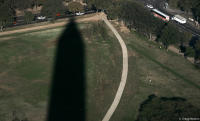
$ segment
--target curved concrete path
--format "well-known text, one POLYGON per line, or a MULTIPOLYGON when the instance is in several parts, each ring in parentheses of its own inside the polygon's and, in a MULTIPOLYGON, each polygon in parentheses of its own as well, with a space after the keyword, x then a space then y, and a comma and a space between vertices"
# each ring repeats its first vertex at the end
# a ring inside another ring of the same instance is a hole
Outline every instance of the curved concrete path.
POLYGON ((111 117, 116 109, 119 103, 125 87, 127 78, 128 70, 128 53, 127 48, 123 40, 117 31, 107 19, 106 15, 104 14, 100 14, 101 19, 105 22, 108 27, 110 28, 117 38, 120 44, 122 49, 123 59, 123 67, 122 72, 121 81, 116 94, 114 100, 111 105, 107 112, 102 121, 109 121, 111 117))

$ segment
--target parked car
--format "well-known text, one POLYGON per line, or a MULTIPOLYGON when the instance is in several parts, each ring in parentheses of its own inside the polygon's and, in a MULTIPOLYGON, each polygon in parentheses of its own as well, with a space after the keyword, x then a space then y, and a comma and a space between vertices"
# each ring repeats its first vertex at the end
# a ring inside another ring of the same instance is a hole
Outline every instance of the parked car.
POLYGON ((80 16, 80 15, 84 15, 86 13, 77 12, 79 13, 75 13, 75 15, 80 16))
POLYGON ((61 14, 59 13, 57 13, 56 16, 61 16, 61 14))
POLYGON ((46 18, 46 16, 38 16, 37 19, 40 20, 45 20, 46 18))
POLYGON ((153 9, 153 6, 149 4, 147 4, 146 7, 149 8, 153 9))

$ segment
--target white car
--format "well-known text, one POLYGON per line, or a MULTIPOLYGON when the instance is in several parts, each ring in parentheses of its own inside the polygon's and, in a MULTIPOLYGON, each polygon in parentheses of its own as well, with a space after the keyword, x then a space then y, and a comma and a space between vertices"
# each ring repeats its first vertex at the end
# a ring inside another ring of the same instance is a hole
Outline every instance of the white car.
POLYGON ((188 19, 193 22, 194 20, 195 19, 189 18, 188 19))
POLYGON ((79 13, 75 13, 75 15, 80 16, 80 15, 84 15, 84 13, 78 12, 79 13))
POLYGON ((46 16, 38 16, 37 18, 38 20, 42 20, 46 19, 46 16))
POLYGON ((146 7, 153 9, 153 6, 148 4, 147 3, 146 7))

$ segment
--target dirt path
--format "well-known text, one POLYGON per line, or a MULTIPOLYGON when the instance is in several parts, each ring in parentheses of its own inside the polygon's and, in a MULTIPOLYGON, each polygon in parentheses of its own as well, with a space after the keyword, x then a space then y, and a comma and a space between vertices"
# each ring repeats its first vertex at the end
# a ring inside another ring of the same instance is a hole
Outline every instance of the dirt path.
POLYGON ((127 48, 123 40, 117 31, 107 19, 106 15, 102 13, 101 15, 100 13, 100 17, 112 31, 114 33, 118 40, 120 44, 122 49, 123 59, 123 67, 122 72, 121 81, 116 94, 114 100, 111 105, 107 112, 102 121, 109 121, 111 117, 116 109, 119 103, 125 87, 128 73, 128 53, 127 48))
MULTIPOLYGON (((53 23, 46 25, 32 27, 28 28, 20 29, 9 31, 2 32, 1 31, 0 36, 2 35, 5 35, 17 33, 27 32, 28 31, 39 30, 48 28, 52 28, 60 26, 63 26, 67 24, 69 19, 66 19, 66 21, 57 23, 53 23)), ((96 21, 100 20, 99 16, 97 14, 93 14, 95 15, 90 17, 84 18, 80 18, 76 19, 76 22, 80 22, 91 21, 96 21)))
POLYGON ((175 53, 183 56, 184 54, 179 52, 181 51, 175 47, 171 45, 168 47, 168 51, 169 50, 175 53))

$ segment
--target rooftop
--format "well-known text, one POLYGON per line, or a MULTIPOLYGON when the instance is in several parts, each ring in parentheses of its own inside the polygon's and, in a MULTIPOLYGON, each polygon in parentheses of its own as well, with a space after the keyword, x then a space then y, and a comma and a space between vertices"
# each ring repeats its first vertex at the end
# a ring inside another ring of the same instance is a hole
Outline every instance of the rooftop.
POLYGON ((178 15, 173 16, 183 21, 185 21, 187 19, 179 15, 178 15))

